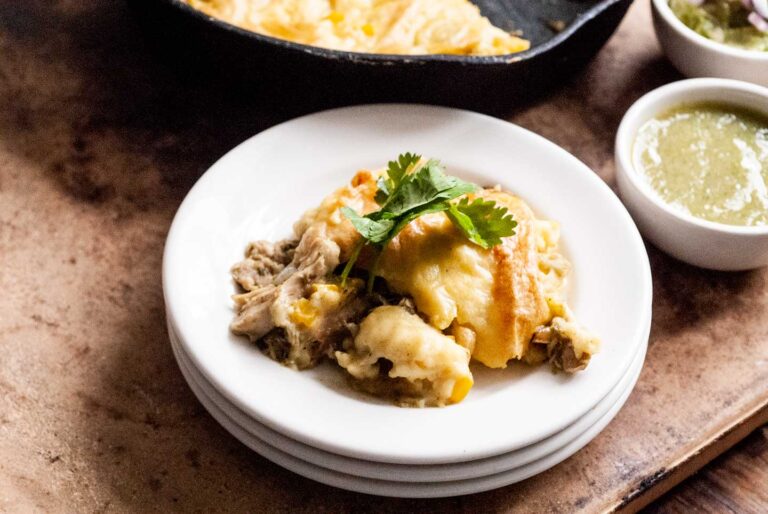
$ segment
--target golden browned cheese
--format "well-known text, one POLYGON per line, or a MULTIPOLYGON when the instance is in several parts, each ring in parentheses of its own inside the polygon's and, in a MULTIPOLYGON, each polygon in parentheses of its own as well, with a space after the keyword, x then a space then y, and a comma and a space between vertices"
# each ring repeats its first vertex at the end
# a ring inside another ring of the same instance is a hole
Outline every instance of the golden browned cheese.
MULTIPOLYGON (((471 351, 473 358, 489 367, 505 367, 509 360, 524 358, 535 330, 550 322, 555 315, 562 315, 562 289, 567 263, 557 252, 557 228, 555 223, 537 220, 531 210, 520 198, 498 190, 483 190, 474 195, 490 199, 507 208, 517 222, 516 234, 503 240, 502 244, 487 250, 468 241, 454 226, 443 212, 422 216, 410 224, 390 242, 381 258, 377 272, 395 292, 413 297, 418 312, 435 328, 447 331, 471 351)), ((311 210, 295 226, 298 235, 312 223, 325 223, 327 234, 342 248, 342 263, 360 237, 337 209, 345 204, 364 214, 379 208, 374 200, 377 172, 360 171, 349 185, 341 188, 325 199, 319 208, 311 210)))
POLYGON ((338 189, 328 196, 324 198, 320 205, 307 211, 294 225, 294 232, 299 239, 309 227, 316 223, 323 224, 326 236, 340 246, 340 261, 345 262, 348 258, 353 247, 360 237, 351 224, 343 215, 340 210, 342 206, 347 206, 359 212, 366 213, 377 210, 378 206, 374 199, 377 188, 376 180, 380 173, 363 170, 356 173, 349 184, 338 189))
POLYGON ((391 54, 433 54, 500 55, 520 52, 529 48, 529 42, 493 24, 483 16, 477 6, 467 0, 184 0, 191 6, 209 15, 254 32, 303 44, 346 51, 391 54))
MULTIPOLYGON (((361 323, 353 345, 349 350, 335 352, 337 363, 358 380, 377 380, 380 376, 379 359, 387 359, 392 365, 387 374, 389 378, 400 382, 397 399, 400 404, 417 406, 434 405, 441 406, 462 401, 473 385, 473 378, 469 369, 470 353, 467 349, 455 343, 453 338, 424 323, 420 317, 407 311, 402 307, 389 305, 377 307, 361 323), (402 388, 404 379, 408 387, 402 388)), ((392 381, 378 383, 385 391, 392 386, 392 381)))
POLYGON ((453 324, 475 332, 473 358, 490 367, 505 367, 509 360, 522 358, 536 328, 550 320, 552 316, 539 276, 535 219, 530 209, 522 200, 504 192, 487 190, 474 195, 490 199, 508 208, 518 223, 515 236, 504 238, 502 245, 486 250, 468 241, 443 213, 430 214, 415 220, 398 235, 385 250, 378 272, 394 290, 413 297, 418 310, 427 317, 430 324, 443 331, 453 324))

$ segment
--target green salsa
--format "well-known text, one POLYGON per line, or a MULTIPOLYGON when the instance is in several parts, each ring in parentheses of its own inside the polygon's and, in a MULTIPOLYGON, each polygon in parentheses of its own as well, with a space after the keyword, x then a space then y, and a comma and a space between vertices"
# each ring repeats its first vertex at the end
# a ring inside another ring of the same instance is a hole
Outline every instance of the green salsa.
POLYGON ((697 103, 680 106, 665 112, 645 123, 639 130, 633 148, 633 166, 664 202, 701 219, 732 225, 760 226, 768 223, 768 116, 746 109, 718 103, 697 103))
POLYGON ((670 8, 679 19, 687 26, 698 33, 712 40, 729 45, 750 50, 768 51, 768 33, 762 32, 753 26, 748 20, 749 10, 742 4, 741 0, 706 0, 699 6, 693 4, 688 0, 669 0, 670 8))

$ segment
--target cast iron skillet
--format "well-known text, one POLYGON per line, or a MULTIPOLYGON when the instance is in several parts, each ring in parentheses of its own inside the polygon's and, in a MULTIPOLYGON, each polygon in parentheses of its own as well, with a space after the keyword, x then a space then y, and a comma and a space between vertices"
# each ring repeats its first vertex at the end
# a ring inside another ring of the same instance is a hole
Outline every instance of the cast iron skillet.
POLYGON ((562 82, 591 59, 614 31, 633 0, 474 0, 483 13, 498 27, 519 29, 532 44, 528 51, 507 56, 471 56, 437 55, 412 56, 354 53, 307 46, 253 33, 204 15, 178 0, 129 0, 137 19, 165 58, 190 79, 213 80, 250 95, 264 104, 296 103, 317 106, 383 101, 434 103, 488 110, 507 109, 537 96, 562 82), (566 28, 558 33, 550 27, 552 21, 564 21, 566 28))

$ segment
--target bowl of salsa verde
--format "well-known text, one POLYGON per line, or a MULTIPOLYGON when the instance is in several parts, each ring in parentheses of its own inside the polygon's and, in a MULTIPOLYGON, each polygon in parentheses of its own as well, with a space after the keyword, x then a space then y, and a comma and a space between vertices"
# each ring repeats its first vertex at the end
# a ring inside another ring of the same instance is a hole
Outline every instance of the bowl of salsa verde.
POLYGON ((655 245, 676 258, 701 267, 722 270, 742 270, 768 265, 768 89, 748 83, 733 80, 709 78, 684 80, 661 87, 640 98, 627 112, 619 127, 616 140, 616 169, 620 195, 644 236, 655 245))

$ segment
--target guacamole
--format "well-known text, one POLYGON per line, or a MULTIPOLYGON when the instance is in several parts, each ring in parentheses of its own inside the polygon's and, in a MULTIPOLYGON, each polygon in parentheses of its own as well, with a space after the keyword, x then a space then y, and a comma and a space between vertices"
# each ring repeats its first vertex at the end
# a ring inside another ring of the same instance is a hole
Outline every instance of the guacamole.
POLYGON ((698 5, 690 0, 669 0, 670 7, 677 17, 687 26, 698 33, 714 41, 749 50, 768 51, 768 32, 759 31, 748 19, 752 11, 746 7, 741 0, 705 0, 698 5))
POLYGON ((699 103, 679 106, 648 121, 639 130, 633 147, 633 165, 663 201, 676 208, 702 219, 731 225, 762 226, 768 223, 768 116, 743 108, 717 103, 699 103))

